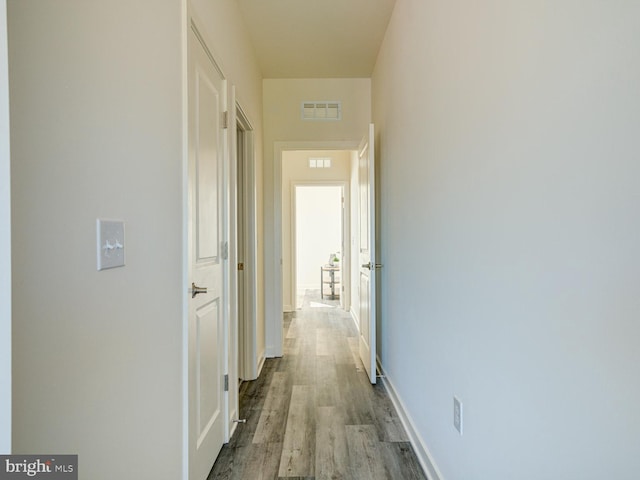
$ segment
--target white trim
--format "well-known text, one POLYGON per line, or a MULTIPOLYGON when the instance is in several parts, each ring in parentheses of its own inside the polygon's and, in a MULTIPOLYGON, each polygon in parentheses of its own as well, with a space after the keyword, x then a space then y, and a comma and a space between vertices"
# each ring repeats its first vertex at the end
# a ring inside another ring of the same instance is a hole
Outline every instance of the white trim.
POLYGON ((10 134, 8 68, 8 52, 7 35, 6 0, 0 0, 0 227, 0 290, 0 454, 11 454, 12 418, 12 384, 11 369, 12 365, 11 302, 11 211, 10 182, 10 150, 9 146, 10 134))
MULTIPOLYGON (((290 291, 289 293, 292 304, 283 306, 283 312, 294 312, 297 308, 297 246, 296 235, 297 231, 296 198, 296 184, 295 180, 290 182, 290 199, 289 210, 290 226, 289 230, 290 242, 289 269, 290 291)), ((283 228, 283 223, 281 223, 281 228, 283 228)), ((283 261, 284 259, 284 251, 283 253, 283 261)))
POLYGON ((239 410, 238 359, 238 324, 236 320, 238 315, 237 262, 237 160, 237 132, 236 127, 237 117, 235 85, 231 85, 228 91, 229 97, 226 110, 227 123, 225 132, 228 144, 228 169, 226 189, 227 193, 226 197, 228 217, 226 222, 228 230, 228 245, 227 274, 229 323, 226 340, 228 345, 226 359, 228 368, 225 370, 228 376, 227 390, 227 397, 228 401, 226 413, 227 427, 225 431, 225 443, 228 443, 237 425, 233 420, 237 419, 239 410))
POLYGON ((359 334, 360 332, 360 321, 359 316, 355 309, 353 305, 351 305, 350 312, 352 318, 357 330, 359 334))
POLYGON ((426 444, 418 432, 411 417, 406 409, 391 380, 383 368, 379 357, 377 357, 377 368, 381 375, 381 380, 385 386, 404 428, 408 435, 413 448, 420 464, 426 473, 429 480, 445 480, 438 468, 426 444))
MULTIPOLYGON (((257 275, 257 188, 256 181, 254 129, 250 120, 235 96, 234 122, 229 125, 235 132, 233 138, 237 135, 237 123, 242 127, 244 139, 243 160, 243 187, 245 215, 244 222, 244 262, 245 266, 244 275, 244 346, 243 371, 238 373, 243 380, 253 380, 258 378, 257 329, 258 280, 257 275)), ((237 145, 236 140, 232 140, 232 147, 235 151, 237 145)), ((233 218, 237 218, 236 211, 233 218)))
MULTIPOLYGON (((190 27, 206 53, 214 67, 217 71, 222 79, 226 80, 223 70, 220 65, 216 58, 216 57, 210 49, 204 35, 203 36, 202 30, 198 29, 198 24, 203 24, 195 18, 194 12, 190 16, 190 27)), ((226 94, 223 99, 223 103, 225 103, 226 108, 226 94)))
POLYGON ((361 141, 282 141, 274 142, 273 181, 273 195, 272 199, 273 211, 273 248, 271 257, 267 254, 265 261, 265 282, 271 285, 272 291, 272 296, 266 295, 265 318, 266 356, 270 358, 283 356, 283 307, 282 262, 282 230, 280 226, 282 222, 282 152, 290 150, 357 150, 361 141))
POLYGON ((350 313, 351 319, 353 320, 354 324, 355 327, 358 333, 359 334, 360 334, 360 330, 359 319, 355 313, 354 309, 352 308, 349 313, 350 313))
MULTIPOLYGON (((189 272, 188 257, 188 217, 189 213, 188 202, 188 179, 189 145, 188 117, 189 113, 188 89, 189 85, 188 71, 189 57, 189 26, 190 10, 188 1, 184 0, 181 3, 181 45, 182 63, 181 67, 182 95, 182 221, 182 280, 181 285, 188 285, 189 272)), ((188 294, 184 288, 182 299, 182 314, 183 318, 182 333, 182 480, 189 480, 190 459, 189 444, 189 334, 188 294)))
POLYGON ((258 358, 258 361, 256 378, 258 378, 260 375, 264 366, 266 359, 266 358, 263 351, 258 358))

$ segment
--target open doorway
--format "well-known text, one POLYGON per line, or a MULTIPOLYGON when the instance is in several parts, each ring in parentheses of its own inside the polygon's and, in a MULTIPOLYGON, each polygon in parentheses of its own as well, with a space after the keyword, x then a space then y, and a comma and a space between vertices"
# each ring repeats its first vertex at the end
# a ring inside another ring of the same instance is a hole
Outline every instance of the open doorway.
POLYGON ((281 191, 281 222, 282 274, 281 282, 282 292, 282 312, 294 312, 299 306, 299 298, 307 288, 315 289, 321 296, 321 267, 329 265, 337 266, 331 279, 328 270, 325 276, 325 291, 328 295, 333 286, 333 296, 344 310, 349 310, 351 305, 350 265, 351 253, 350 196, 353 152, 349 150, 292 150, 282 152, 281 191))
POLYGON ((274 143, 274 156, 276 160, 274 164, 273 188, 274 194, 273 223, 273 254, 269 256, 273 263, 266 267, 265 278, 265 357, 282 357, 284 343, 283 328, 286 316, 282 313, 295 312, 291 283, 291 195, 292 182, 296 180, 311 183, 326 181, 345 182, 345 228, 344 235, 346 240, 341 261, 349 270, 342 278, 344 289, 344 309, 349 311, 357 324, 357 318, 353 307, 358 305, 357 287, 354 291, 354 281, 358 277, 350 274, 355 271, 353 263, 357 261, 357 255, 351 255, 351 250, 355 253, 358 243, 358 226, 351 224, 358 219, 358 196, 351 193, 358 191, 358 141, 289 141, 274 143), (329 152, 340 152, 341 160, 336 160, 329 169, 312 169, 308 163, 311 156, 323 156, 329 152))
POLYGON ((293 190, 294 227, 292 237, 292 246, 294 253, 293 277, 292 281, 295 289, 295 309, 301 309, 307 290, 319 294, 321 299, 340 300, 340 305, 344 307, 342 258, 344 245, 344 185, 317 185, 296 184, 293 190))

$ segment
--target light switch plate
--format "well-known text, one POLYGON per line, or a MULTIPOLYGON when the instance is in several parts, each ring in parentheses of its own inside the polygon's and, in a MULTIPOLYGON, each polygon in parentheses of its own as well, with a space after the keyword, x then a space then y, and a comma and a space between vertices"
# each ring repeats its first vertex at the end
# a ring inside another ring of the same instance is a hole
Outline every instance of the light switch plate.
POLYGON ((103 270, 123 266, 125 265, 125 249, 124 222, 120 220, 115 220, 97 219, 97 270, 103 270))

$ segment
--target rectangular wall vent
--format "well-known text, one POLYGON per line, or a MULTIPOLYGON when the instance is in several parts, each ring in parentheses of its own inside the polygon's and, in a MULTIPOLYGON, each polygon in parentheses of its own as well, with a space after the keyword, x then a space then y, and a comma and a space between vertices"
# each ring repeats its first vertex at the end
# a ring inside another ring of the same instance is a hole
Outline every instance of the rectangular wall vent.
POLYGON ((330 168, 331 166, 331 158, 327 157, 310 157, 309 160, 309 167, 312 168, 330 168))
POLYGON ((341 120, 341 101, 303 101, 301 107, 302 120, 341 120))

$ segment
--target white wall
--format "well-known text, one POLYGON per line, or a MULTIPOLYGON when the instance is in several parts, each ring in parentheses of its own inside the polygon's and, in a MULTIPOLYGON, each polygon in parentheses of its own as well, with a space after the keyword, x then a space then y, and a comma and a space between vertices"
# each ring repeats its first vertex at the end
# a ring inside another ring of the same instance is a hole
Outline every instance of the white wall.
POLYGON ((6 454, 11 452, 11 308, 11 233, 10 210, 10 185, 9 114, 8 69, 8 58, 6 12, 6 0, 0 0, 0 266, 0 398, 0 454, 6 454))
POLYGON ((182 144, 181 3, 177 0, 159 4, 153 0, 98 2, 45 0, 9 1, 13 243, 13 422, 13 451, 79 453, 82 479, 180 478, 182 470, 182 208, 182 144), (100 272, 96 271, 96 221, 97 217, 120 218, 126 222, 126 267, 100 272))
POLYGON ((638 131, 640 64, 640 3, 622 0, 553 2, 492 0, 487 2, 403 0, 397 3, 373 76, 373 108, 381 170, 383 365, 414 425, 446 480, 635 479, 640 471, 640 383, 637 375, 640 303, 638 193, 640 189, 640 138, 638 131), (464 437, 452 425, 452 396, 457 394, 464 404, 464 437))
POLYGON ((351 174, 350 181, 350 190, 352 193, 350 197, 350 213, 351 217, 350 242, 351 259, 350 292, 350 310, 356 324, 359 329, 359 317, 360 297, 359 293, 360 285, 359 281, 360 257, 359 253, 360 237, 359 217, 360 213, 359 206, 360 199, 359 190, 359 160, 357 151, 352 151, 350 161, 351 174))
MULTIPOLYGON (((94 480, 120 478, 181 478, 183 471, 183 300, 184 157, 183 52, 186 27, 182 0, 165 2, 117 0, 100 4, 78 0, 9 0, 9 36, 12 145, 13 323, 13 449, 17 452, 60 452, 80 454, 81 477, 94 480), (126 223, 126 267, 98 272, 95 263, 95 219, 99 217, 122 218, 126 223)), ((262 82, 234 1, 224 0, 198 10, 208 37, 256 130, 257 170, 261 176, 262 82)))
MULTIPOLYGON (((291 311, 295 309, 295 287, 292 283, 292 267, 294 263, 292 241, 293 209, 292 205, 293 187, 295 183, 322 183, 349 182, 350 176, 349 164, 350 160, 350 152, 338 150, 318 150, 298 151, 283 151, 282 168, 282 234, 282 294, 284 310, 291 311), (327 169, 311 169, 308 165, 308 157, 324 157, 329 155, 332 159, 332 167, 327 169)), ((347 198, 350 198, 348 188, 346 192, 347 198)), ((326 258, 331 251, 327 251, 326 258)))
POLYGON ((182 143, 181 6, 178 0, 158 4, 151 0, 102 2, 42 0, 9 1, 9 33, 12 152, 13 282, 13 390, 14 452, 59 452, 80 454, 81 478, 180 478, 182 458, 182 192, 182 143), (126 222, 126 267, 101 272, 96 271, 96 221, 97 217, 118 218, 126 222))
POLYGON ((279 221, 281 204, 280 177, 280 158, 273 160, 279 143, 305 143, 314 148, 325 148, 324 144, 355 143, 356 147, 366 130, 371 117, 371 79, 265 79, 263 83, 264 127, 264 216, 265 256, 265 306, 267 330, 267 355, 272 356, 281 354, 281 336, 282 310, 280 290, 282 279, 282 272, 280 246, 281 236, 279 221), (303 100, 342 100, 342 120, 337 122, 330 121, 320 122, 303 121, 300 116, 300 105, 303 100))

